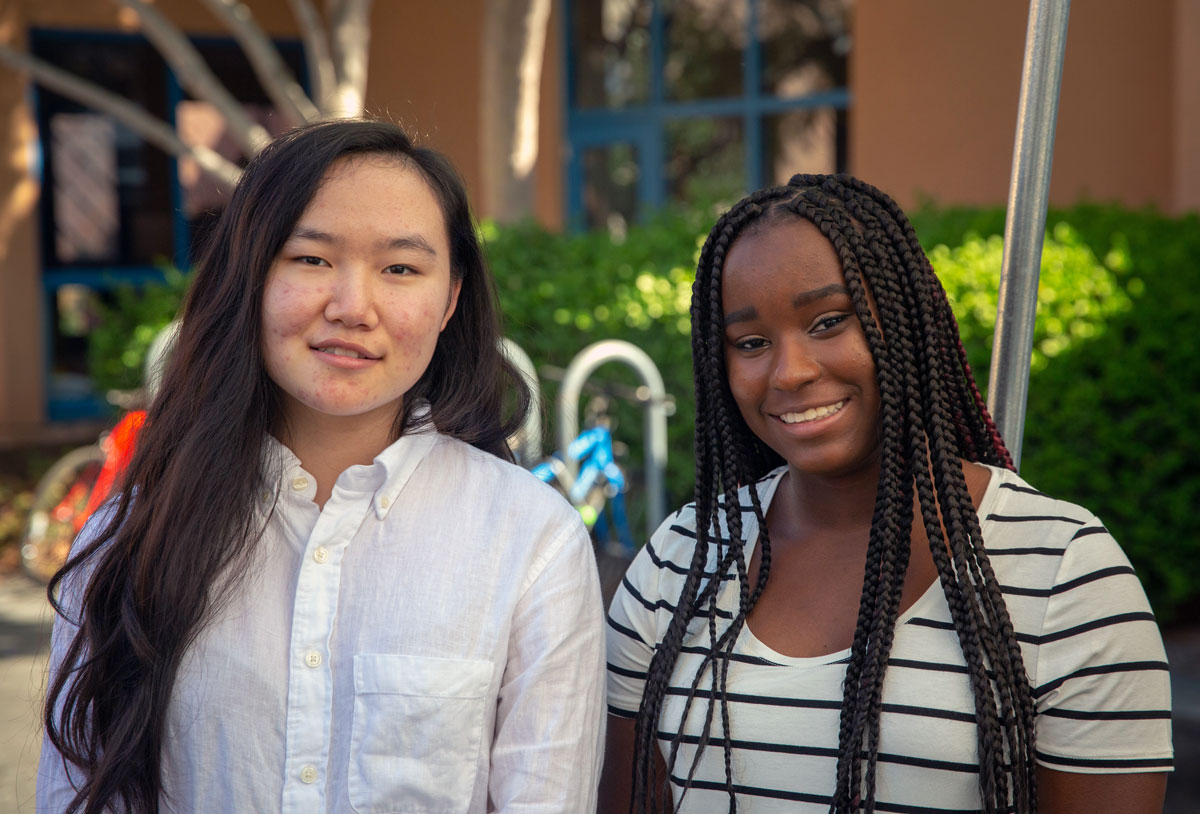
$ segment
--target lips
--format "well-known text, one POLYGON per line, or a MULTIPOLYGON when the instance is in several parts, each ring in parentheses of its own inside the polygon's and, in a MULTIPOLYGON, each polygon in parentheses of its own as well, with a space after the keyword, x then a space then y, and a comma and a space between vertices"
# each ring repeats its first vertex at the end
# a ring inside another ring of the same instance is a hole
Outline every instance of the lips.
POLYGON ((776 416, 784 423, 790 425, 807 423, 831 416, 839 412, 847 402, 846 398, 836 402, 796 412, 785 412, 776 416))
POLYGON ((339 341, 327 341, 311 346, 314 351, 333 356, 355 359, 376 360, 381 357, 372 354, 362 347, 356 344, 339 341))

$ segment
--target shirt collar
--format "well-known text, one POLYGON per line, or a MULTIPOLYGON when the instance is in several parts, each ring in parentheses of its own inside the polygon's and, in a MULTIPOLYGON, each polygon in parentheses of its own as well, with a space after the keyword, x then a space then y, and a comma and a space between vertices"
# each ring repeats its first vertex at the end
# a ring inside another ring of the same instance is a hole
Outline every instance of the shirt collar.
POLYGON ((383 520, 394 505, 413 473, 429 452, 438 442, 440 436, 432 422, 428 420, 429 406, 425 402, 414 409, 411 419, 412 426, 398 439, 379 453, 374 460, 372 467, 381 467, 383 475, 383 484, 376 491, 373 504, 378 519, 383 520))
MULTIPOLYGON (((413 473, 428 453, 437 443, 440 436, 432 422, 428 420, 430 409, 427 402, 414 407, 409 427, 401 437, 389 445, 376 456, 371 464, 350 467, 339 476, 341 486, 364 492, 373 492, 372 505, 379 520, 383 520, 394 505, 413 473)), ((281 480, 301 464, 294 452, 269 433, 264 440, 262 451, 264 471, 264 501, 268 502, 280 487, 281 480)))

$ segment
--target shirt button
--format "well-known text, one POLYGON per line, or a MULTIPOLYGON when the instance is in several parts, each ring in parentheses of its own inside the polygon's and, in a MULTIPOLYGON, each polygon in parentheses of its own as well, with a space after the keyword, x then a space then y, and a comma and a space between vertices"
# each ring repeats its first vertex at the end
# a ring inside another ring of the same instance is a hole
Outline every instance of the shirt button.
POLYGON ((315 766, 309 765, 305 765, 300 772, 300 778, 303 783, 310 784, 314 783, 317 780, 318 772, 315 766))
POLYGON ((378 501, 381 508, 386 509, 390 506, 390 499, 385 496, 381 496, 378 501))
POLYGON ((263 491, 261 494, 261 499, 264 503, 268 502, 271 498, 271 492, 267 491, 263 491))
POLYGON ((322 662, 322 657, 321 653, 315 650, 310 650, 305 656, 305 664, 311 668, 315 668, 320 666, 322 662))
POLYGON ((307 488, 308 484, 308 479, 302 476, 298 476, 291 481, 292 490, 301 491, 307 488))
POLYGON ((319 564, 325 563, 328 559, 328 550, 322 546, 315 549, 312 556, 314 561, 319 564))

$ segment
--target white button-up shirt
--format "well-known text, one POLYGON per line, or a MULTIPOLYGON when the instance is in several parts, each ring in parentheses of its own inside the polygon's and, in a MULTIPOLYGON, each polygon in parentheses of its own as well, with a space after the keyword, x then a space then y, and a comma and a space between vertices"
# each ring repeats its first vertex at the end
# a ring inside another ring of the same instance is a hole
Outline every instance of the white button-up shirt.
MULTIPOLYGON (((261 497, 267 530, 239 587, 185 656, 171 697, 163 754, 164 812, 592 812, 601 759, 604 673, 602 609, 590 540, 576 512, 552 490, 518 467, 429 429, 408 434, 382 452, 370 466, 353 466, 341 474, 323 510, 314 503, 315 481, 288 449, 272 439, 266 445, 277 488, 261 497)), ((60 812, 73 793, 61 758, 46 741, 38 771, 38 810, 60 812)), ((57 670, 74 627, 58 619, 50 662, 57 670)))

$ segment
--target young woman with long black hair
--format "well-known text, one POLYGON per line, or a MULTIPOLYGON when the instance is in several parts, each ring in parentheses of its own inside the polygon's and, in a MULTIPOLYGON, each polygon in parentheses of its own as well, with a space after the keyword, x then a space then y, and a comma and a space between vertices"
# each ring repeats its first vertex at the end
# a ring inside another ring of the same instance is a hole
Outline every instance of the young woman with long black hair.
POLYGON ((342 121, 313 125, 285 134, 250 161, 197 266, 176 346, 120 495, 84 532, 50 590, 59 592, 37 798, 40 810, 59 812, 576 811, 594 806, 603 701, 603 619, 590 541, 575 511, 547 487, 512 463, 505 439, 519 424, 530 401, 520 376, 502 359, 495 296, 461 182, 443 156, 414 146, 399 128, 383 122, 342 121))
POLYGON ((1140 585, 1115 541, 1089 511, 1042 494, 1020 479, 975 386, 948 302, 905 216, 887 195, 849 176, 801 176, 746 198, 719 219, 702 250, 693 294, 692 333, 697 412, 695 500, 667 520, 632 565, 610 609, 608 753, 602 791, 602 811, 773 812, 1159 812, 1171 760, 1169 686, 1161 639, 1140 585))

